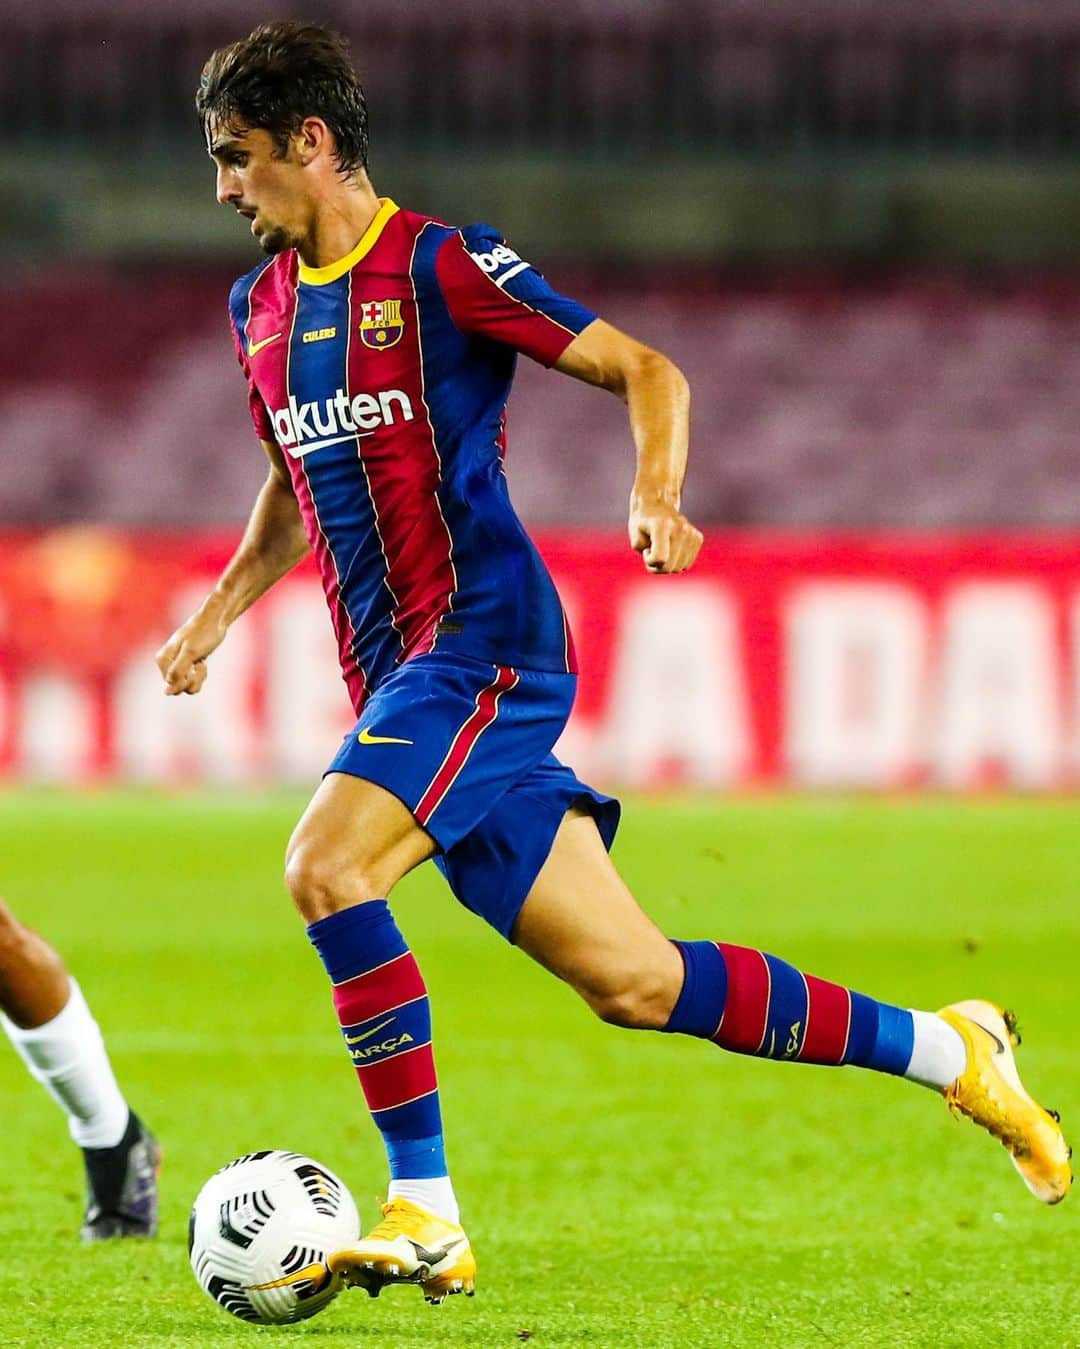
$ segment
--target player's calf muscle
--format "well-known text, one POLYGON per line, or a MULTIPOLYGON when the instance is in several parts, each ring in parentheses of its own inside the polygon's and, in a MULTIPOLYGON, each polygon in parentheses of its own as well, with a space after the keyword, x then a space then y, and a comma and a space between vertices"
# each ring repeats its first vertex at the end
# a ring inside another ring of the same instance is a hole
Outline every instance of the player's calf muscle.
POLYGON ((63 1007, 68 995, 68 977, 64 963, 51 946, 30 929, 24 926, 0 900, 0 1008, 15 1025, 23 1028, 42 1024, 56 1015, 63 1007))
POLYGON ((22 942, 23 926, 2 900, 0 900, 0 951, 9 949, 22 942))

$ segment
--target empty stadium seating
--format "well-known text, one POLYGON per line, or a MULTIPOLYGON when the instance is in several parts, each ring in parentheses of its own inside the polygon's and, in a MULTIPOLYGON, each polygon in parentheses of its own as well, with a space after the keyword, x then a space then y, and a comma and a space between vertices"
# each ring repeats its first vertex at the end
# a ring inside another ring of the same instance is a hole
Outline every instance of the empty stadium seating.
MULTIPOLYGON (((638 337, 667 352, 687 371, 693 390, 693 459, 686 503, 702 521, 799 527, 1075 526, 1080 515, 1080 292, 1074 285, 963 283, 957 279, 875 280, 850 285, 816 275, 752 287, 711 278, 584 284, 554 273, 553 278, 638 337)), ((226 274, 147 271, 141 273, 53 274, 4 293, 5 327, 0 337, 0 413, 8 470, 0 481, 0 525, 93 519, 167 527, 243 520, 265 469, 247 420, 243 386, 225 323, 226 274)), ((523 362, 509 414, 509 478, 522 515, 543 523, 620 523, 632 474, 633 452, 624 410, 616 401, 523 362)))

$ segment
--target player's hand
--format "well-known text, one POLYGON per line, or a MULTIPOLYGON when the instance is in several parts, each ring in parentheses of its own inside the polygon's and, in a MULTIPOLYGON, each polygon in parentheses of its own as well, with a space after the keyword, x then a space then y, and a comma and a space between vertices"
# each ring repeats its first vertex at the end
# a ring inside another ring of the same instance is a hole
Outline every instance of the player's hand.
POLYGON ((629 520, 629 536, 632 547, 642 555, 647 570, 660 574, 670 574, 685 571, 693 565, 703 544, 703 535, 675 506, 661 500, 647 500, 634 496, 631 500, 629 520))
POLYGON ((222 643, 228 626, 215 609, 205 605, 175 631, 155 655, 156 662, 165 682, 165 694, 173 696, 183 693, 196 694, 201 690, 207 675, 206 658, 222 643))

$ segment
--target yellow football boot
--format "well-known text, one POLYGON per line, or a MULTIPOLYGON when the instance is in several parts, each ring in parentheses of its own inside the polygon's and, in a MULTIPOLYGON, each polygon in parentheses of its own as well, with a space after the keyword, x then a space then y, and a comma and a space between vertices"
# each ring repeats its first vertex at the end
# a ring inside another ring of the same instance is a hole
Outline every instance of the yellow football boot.
POLYGON ((443 1219, 402 1198, 394 1198, 382 1206, 382 1220, 354 1246, 331 1254, 327 1261, 330 1270, 343 1278, 346 1285, 365 1288, 374 1298, 386 1283, 416 1283, 422 1287, 426 1301, 439 1305, 447 1295, 463 1293, 471 1297, 475 1290, 476 1264, 467 1236, 460 1226, 443 1219))
POLYGON ((938 1014, 962 1036, 967 1052, 966 1069, 943 1093, 951 1111, 964 1114, 1001 1141, 1010 1154, 1013 1162, 1031 1193, 1045 1204, 1059 1203, 1071 1189, 1072 1177, 1069 1161, 1071 1153, 1055 1113, 1045 1110, 1028 1094, 1019 1079, 1012 1050, 1020 1042, 1014 1015, 982 1000, 966 1000, 944 1007, 938 1014))

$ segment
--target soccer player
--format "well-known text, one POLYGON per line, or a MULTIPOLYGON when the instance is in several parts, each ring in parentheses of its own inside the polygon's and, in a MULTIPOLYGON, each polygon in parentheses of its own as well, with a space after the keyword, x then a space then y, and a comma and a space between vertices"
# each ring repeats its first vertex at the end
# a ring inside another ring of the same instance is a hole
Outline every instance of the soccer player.
POLYGON ((669 941, 640 909, 608 858, 620 808, 552 756, 575 696, 575 652, 562 607, 546 568, 510 505, 503 468, 504 412, 517 352, 613 393, 626 403, 637 462, 629 506, 629 541, 662 586, 695 563, 703 537, 679 510, 689 437, 687 382, 672 363, 561 295, 491 227, 456 228, 377 197, 368 176, 366 103, 343 41, 319 26, 276 22, 211 55, 195 101, 216 173, 217 199, 243 216, 267 257, 231 290, 231 329, 269 469, 241 543, 209 596, 157 653, 167 695, 198 692, 230 624, 311 550, 319 567, 356 721, 287 845, 286 881, 328 975, 345 1043, 388 1153, 391 1181, 382 1219, 354 1248, 331 1255, 330 1267, 375 1295, 386 1282, 416 1282, 431 1302, 474 1289, 476 1266, 448 1177, 426 986, 386 899, 405 872, 433 858, 459 900, 576 990, 600 1017, 617 1025, 700 1036, 736 1052, 822 1064, 852 1064, 925 1083, 1004 1142, 1030 1190, 1047 1203, 1062 1199, 1072 1179, 1059 1124, 1026 1093, 1015 1073, 1011 1019, 987 1002, 958 1003, 937 1014, 894 1007, 804 973, 769 954, 716 941, 669 941))
POLYGON ((69 975, 59 954, 35 932, 28 928, 0 900, 0 1024, 30 1072, 67 1114, 71 1137, 82 1150, 87 1182, 87 1207, 80 1235, 86 1241, 156 1234, 158 1218, 156 1175, 160 1153, 153 1137, 129 1107, 116 1082, 100 1030, 76 981, 69 975))

